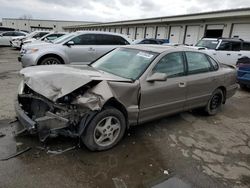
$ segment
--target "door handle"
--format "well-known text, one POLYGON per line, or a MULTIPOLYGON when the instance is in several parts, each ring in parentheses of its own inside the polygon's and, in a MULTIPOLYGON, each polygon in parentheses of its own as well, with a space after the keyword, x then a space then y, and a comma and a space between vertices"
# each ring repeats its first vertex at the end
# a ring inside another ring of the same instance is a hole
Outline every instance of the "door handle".
POLYGON ((230 56, 232 54, 227 54, 227 56, 230 56))
POLYGON ((179 85, 179 87, 184 88, 182 87, 186 87, 186 82, 180 82, 179 85))
POLYGON ((91 47, 87 50, 90 51, 95 51, 95 49, 91 47))
POLYGON ((238 56, 242 56, 242 54, 238 54, 238 56))

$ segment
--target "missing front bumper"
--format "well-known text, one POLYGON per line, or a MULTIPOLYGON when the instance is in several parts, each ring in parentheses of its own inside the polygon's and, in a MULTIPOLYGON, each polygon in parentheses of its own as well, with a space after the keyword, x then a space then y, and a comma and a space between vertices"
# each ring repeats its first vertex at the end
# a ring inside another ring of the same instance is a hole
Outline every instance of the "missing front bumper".
POLYGON ((15 109, 17 117, 17 118, 22 125, 30 134, 34 134, 38 133, 40 141, 44 142, 51 134, 55 134, 55 132, 65 128, 69 126, 69 121, 67 118, 61 117, 51 112, 47 112, 45 115, 45 116, 37 118, 34 120, 32 120, 22 108, 18 101, 15 101, 15 109))

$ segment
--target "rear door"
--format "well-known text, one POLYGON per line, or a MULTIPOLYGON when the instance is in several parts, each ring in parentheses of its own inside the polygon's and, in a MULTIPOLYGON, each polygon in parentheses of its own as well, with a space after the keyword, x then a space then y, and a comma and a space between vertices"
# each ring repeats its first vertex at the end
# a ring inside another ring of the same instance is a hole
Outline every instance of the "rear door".
POLYGON ((159 81, 149 82, 146 80, 140 80, 141 86, 141 96, 140 109, 139 122, 141 123, 153 119, 160 117, 183 110, 185 102, 186 96, 186 85, 184 57, 182 52, 175 52, 166 55, 160 60, 152 70, 150 74, 157 73, 166 73, 168 77, 166 81, 159 81))
POLYGON ((215 88, 217 87, 217 83, 219 83, 220 82, 219 77, 219 72, 215 70, 219 69, 218 68, 218 64, 216 68, 216 63, 217 62, 213 61, 215 65, 212 64, 209 58, 211 58, 210 57, 202 53, 196 52, 185 52, 187 64, 188 65, 187 86, 187 99, 185 107, 187 109, 191 109, 195 107, 205 106, 215 88))

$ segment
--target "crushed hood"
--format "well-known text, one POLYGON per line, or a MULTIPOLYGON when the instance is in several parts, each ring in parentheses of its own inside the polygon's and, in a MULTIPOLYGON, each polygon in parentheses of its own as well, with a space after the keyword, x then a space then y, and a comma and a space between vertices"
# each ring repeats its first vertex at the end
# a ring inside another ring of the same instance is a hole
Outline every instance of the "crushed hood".
POLYGON ((39 66, 29 67, 21 70, 20 73, 24 78, 24 83, 28 85, 31 89, 49 99, 55 101, 60 98, 85 85, 93 80, 97 80, 104 81, 102 80, 111 81, 126 82, 130 82, 131 80, 123 78, 101 71, 97 70, 92 67, 85 65, 47 65, 45 66, 39 66))

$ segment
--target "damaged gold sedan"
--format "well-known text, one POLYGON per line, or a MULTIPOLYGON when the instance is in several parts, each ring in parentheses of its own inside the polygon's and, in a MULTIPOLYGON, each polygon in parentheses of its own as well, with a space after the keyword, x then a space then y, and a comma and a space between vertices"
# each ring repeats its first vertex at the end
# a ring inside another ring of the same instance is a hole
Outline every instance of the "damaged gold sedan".
POLYGON ((120 141, 128 127, 136 125, 171 114, 196 108, 202 108, 210 115, 215 115, 228 98, 234 95, 237 89, 235 68, 219 64, 209 56, 198 51, 182 47, 172 47, 148 45, 135 45, 116 49, 107 54, 89 65, 54 65, 30 67, 20 71, 23 80, 19 87, 17 99, 15 107, 18 120, 31 134, 38 134, 41 141, 45 141, 48 137, 61 135, 73 137, 80 137, 86 147, 93 151, 98 150, 105 150, 113 147, 120 141))

